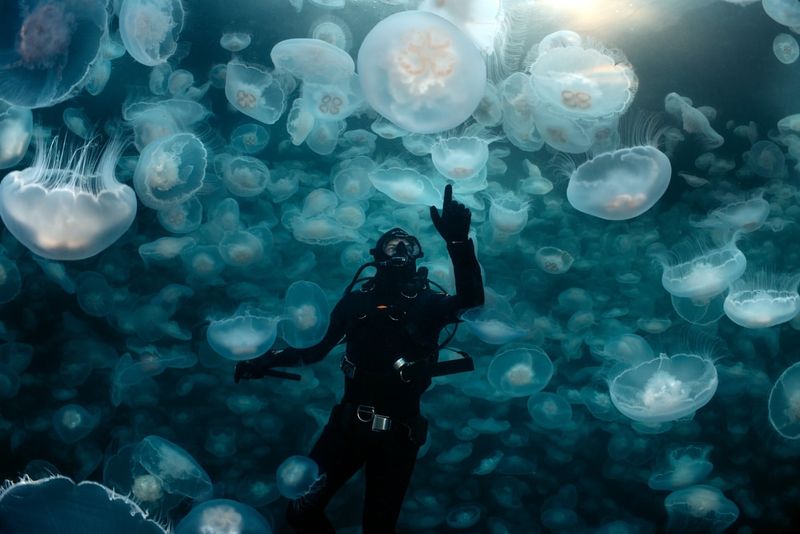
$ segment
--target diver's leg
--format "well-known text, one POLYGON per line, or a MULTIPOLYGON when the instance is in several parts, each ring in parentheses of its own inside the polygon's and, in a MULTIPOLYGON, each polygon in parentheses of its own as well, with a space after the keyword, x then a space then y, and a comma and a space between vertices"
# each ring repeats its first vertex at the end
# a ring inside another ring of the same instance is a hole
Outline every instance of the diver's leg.
POLYGON ((323 511, 333 496, 341 487, 364 464, 364 452, 363 433, 358 432, 354 422, 343 416, 338 405, 333 411, 329 420, 309 454, 319 467, 319 478, 306 494, 289 502, 286 513, 287 522, 299 533, 322 534, 336 532, 323 511))

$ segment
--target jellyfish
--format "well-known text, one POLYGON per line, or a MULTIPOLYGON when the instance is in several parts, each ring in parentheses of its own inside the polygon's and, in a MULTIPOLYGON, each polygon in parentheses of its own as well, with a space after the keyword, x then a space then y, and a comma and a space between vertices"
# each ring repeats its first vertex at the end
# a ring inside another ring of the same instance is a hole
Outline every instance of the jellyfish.
POLYGON ((776 58, 782 63, 787 65, 796 62, 800 54, 800 46, 794 37, 785 33, 779 33, 773 41, 773 52, 776 58))
POLYGON ((667 452, 666 461, 658 470, 654 470, 648 481, 649 488, 656 490, 675 490, 696 484, 704 480, 712 472, 713 464, 707 460, 711 450, 710 446, 689 445, 670 448, 667 452))
POLYGON ((418 6, 419 10, 432 13, 444 18, 455 25, 468 36, 483 54, 490 56, 495 53, 495 45, 504 28, 505 11, 500 0, 424 0, 418 6))
POLYGON ((768 402, 770 423, 777 433, 787 439, 793 440, 800 439, 800 363, 795 363, 783 371, 771 389, 768 402))
POLYGON ((800 296, 797 291, 800 280, 800 276, 785 276, 773 277, 762 273, 751 278, 742 278, 735 281, 731 284, 729 292, 724 302, 724 312, 734 323, 747 328, 767 328, 792 320, 800 311, 800 296))
POLYGON ((539 391, 547 385, 553 374, 553 365, 548 355, 541 349, 537 347, 520 347, 518 348, 501 348, 490 362, 487 374, 490 383, 500 394, 516 397, 530 395, 539 391))
POLYGON ((189 237, 178 238, 172 237, 163 237, 152 242, 141 245, 138 251, 144 262, 148 264, 152 261, 166 261, 178 257, 183 250, 197 244, 196 239, 189 237))
POLYGON ((780 24, 793 28, 800 26, 800 6, 793 0, 762 0, 762 7, 768 16, 780 24))
POLYGON ((762 227, 770 212, 770 205, 760 193, 748 200, 733 202, 722 207, 712 210, 705 219, 693 224, 702 228, 719 228, 728 229, 744 233, 750 233, 762 227))
POLYGON ((272 534, 273 530, 268 522, 257 510, 246 504, 227 499, 213 499, 199 504, 192 509, 175 527, 175 534, 231 534, 236 533, 259 534, 272 534))
POLYGON ((53 416, 53 427, 60 439, 67 444, 72 444, 79 441, 85 437, 94 429, 98 422, 98 418, 94 416, 81 406, 76 404, 68 404, 55 412, 53 416))
POLYGON ((149 435, 139 442, 133 453, 133 460, 140 465, 149 473, 158 479, 165 491, 195 499, 202 499, 211 495, 212 487, 209 476, 188 452, 174 443, 155 435, 149 435))
POLYGON ((136 199, 133 189, 116 181, 114 171, 125 144, 118 139, 112 139, 99 154, 90 143, 84 144, 73 153, 64 145, 59 146, 57 137, 48 148, 41 137, 37 139, 36 155, 32 167, 10 173, 0 183, 0 216, 11 234, 34 253, 48 259, 61 260, 77 260, 94 256, 114 243, 126 232, 133 222, 136 212, 136 199))
POLYGON ((172 233, 183 234, 191 233, 199 228, 202 222, 203 207, 201 202, 195 195, 187 200, 159 210, 157 214, 158 221, 164 229, 172 233))
POLYGON ((710 401, 716 391, 718 383, 717 371, 712 360, 696 354, 680 353, 670 356, 662 353, 659 357, 624 370, 612 378, 609 383, 609 393, 614 406, 624 415, 635 421, 647 424, 654 424, 673 421, 690 416, 710 401))
POLYGON ((481 506, 475 503, 463 503, 452 507, 448 510, 446 520, 448 527, 455 529, 468 529, 476 525, 481 518, 482 512, 481 506))
POLYGON ((90 271, 84 271, 77 276, 76 283, 76 294, 79 307, 87 314, 94 317, 104 317, 109 315, 112 311, 115 303, 114 299, 115 297, 114 292, 103 275, 99 273, 90 271))
POLYGON ((4 304, 13 300, 18 296, 21 290, 22 282, 22 278, 19 269, 14 261, 8 257, 4 249, 0 246, 0 304, 4 304))
POLYGON ((0 101, 0 169, 10 168, 18 164, 24 157, 28 149, 32 135, 33 129, 32 112, 28 109, 6 104, 0 101))
POLYGON ((155 66, 165 62, 177 51, 177 40, 182 29, 184 21, 184 10, 180 0, 123 0, 119 14, 120 35, 127 51, 138 62, 147 66, 155 66))
POLYGON ((665 110, 669 113, 682 121, 683 130, 696 136, 705 149, 709 150, 720 147, 724 142, 724 138, 715 131, 711 126, 707 117, 698 109, 693 107, 692 101, 673 92, 668 94, 665 98, 665 110))
POLYGON ((473 113, 472 118, 479 124, 485 127, 492 127, 500 125, 503 120, 503 109, 501 99, 497 87, 491 82, 487 81, 484 95, 473 113))
POLYGON ((226 71, 225 94, 228 101, 234 108, 244 114, 265 124, 275 124, 284 111, 286 102, 285 93, 277 78, 260 66, 244 63, 236 59, 228 63, 226 71))
POLYGON ((489 156, 488 142, 476 136, 467 136, 465 137, 457 137, 441 138, 434 143, 431 149, 432 161, 438 172, 447 178, 454 181, 468 180, 478 174, 485 166, 489 156))
POLYGON ((546 246, 538 249, 534 257, 536 265, 543 271, 549 274, 562 274, 570 270, 575 258, 569 253, 556 247, 546 246))
POLYGON ((390 167, 385 169, 376 169, 370 172, 368 176, 375 189, 401 204, 427 206, 441 206, 441 194, 428 177, 411 168, 390 167))
POLYGON ((326 42, 348 52, 352 46, 353 42, 353 37, 351 32, 344 20, 332 15, 326 15, 313 20, 308 37, 326 42))
POLYGON ((319 467, 313 459, 299 455, 295 455, 289 457, 280 464, 277 470, 276 476, 278 489, 281 495, 289 499, 297 499, 312 491, 314 484, 321 480, 319 473, 319 467))
POLYGON ((270 171, 262 161, 252 157, 246 156, 235 156, 226 160, 222 176, 222 180, 229 192, 238 197, 253 197, 258 195, 265 190, 270 179, 270 171))
POLYGON ((753 144, 749 151, 744 154, 743 158, 751 170, 759 176, 767 178, 774 178, 782 175, 785 171, 785 156, 779 146, 770 141, 760 141, 753 144))
POLYGON ((330 308, 324 292, 320 286, 312 282, 304 281, 293 282, 287 291, 284 300, 283 320, 280 325, 280 335, 290 347, 301 348, 312 346, 321 340, 328 328, 330 308))
POLYGON ((202 283, 210 285, 220 284, 222 282, 218 275, 224 270, 226 266, 219 253, 218 246, 214 245, 197 245, 186 248, 182 251, 180 255, 181 260, 189 273, 189 280, 194 283, 202 283))
POLYGON ((286 72, 303 81, 323 84, 336 83, 350 78, 355 71, 355 65, 350 55, 339 47, 319 39, 308 39, 296 38, 282 41, 274 45, 270 53, 271 58, 275 68, 286 72))
POLYGON ((258 311, 242 309, 230 317, 211 321, 207 331, 207 340, 210 346, 221 356, 229 360, 238 361, 253 359, 267 351, 273 344, 277 336, 277 328, 280 317, 266 315, 258 311))
POLYGON ((405 130, 418 133, 435 133, 454 128, 470 117, 483 97, 486 83, 486 67, 479 51, 466 35, 450 22, 436 15, 422 11, 403 11, 381 20, 364 38, 358 54, 358 69, 365 99, 377 112, 405 130))
POLYGON ((220 46, 224 49, 231 52, 239 52, 250 46, 252 37, 249 33, 237 32, 229 32, 223 34, 220 39, 220 46))
POLYGON ((27 108, 39 108, 52 106, 70 98, 82 87, 100 50, 101 42, 107 30, 108 18, 105 0, 66 0, 54 1, 24 2, 6 4, 3 11, 4 43, 0 49, 0 100, 12 105, 27 108))
POLYGON ((296 146, 300 146, 308 137, 315 125, 315 119, 313 114, 302 98, 298 98, 294 100, 287 116, 286 127, 288 135, 289 133, 291 143, 296 146))
POLYGON ((521 338, 528 332, 516 324, 514 320, 502 311, 484 307, 477 307, 466 311, 460 318, 472 332, 482 341, 489 344, 503 345, 521 338))
POLYGON ((562 397, 556 394, 545 392, 537 392, 529 397, 527 404, 528 411, 535 423, 539 426, 546 429, 555 429, 567 427, 572 423, 572 409, 569 403, 562 397))
POLYGON ((83 140, 87 140, 92 134, 92 128, 88 118, 83 110, 79 108, 73 108, 69 107, 64 109, 62 116, 64 123, 71 132, 83 140))
POLYGON ((141 154, 134 173, 133 184, 140 201, 145 205, 154 209, 164 209, 186 201, 193 196, 203 185, 206 173, 207 151, 203 144, 193 133, 179 133, 158 140, 146 146, 141 154))
POLYGON ((310 150, 320 155, 327 155, 332 153, 338 145, 340 134, 346 129, 346 123, 343 119, 336 121, 316 121, 313 127, 305 138, 305 141, 310 150))
POLYGON ((705 302, 726 290, 731 283, 741 277, 746 268, 747 262, 745 257, 735 244, 739 234, 735 234, 726 244, 705 251, 689 259, 678 259, 677 263, 670 263, 663 258, 659 258, 663 268, 662 285, 670 294, 676 297, 690 298, 699 302, 705 302))
POLYGON ((180 69, 172 72, 169 77, 167 83, 167 91, 172 96, 181 97, 187 95, 194 83, 194 77, 192 73, 184 69, 180 69))
POLYGON ((264 251, 264 246, 259 238, 249 231, 236 229, 225 233, 218 244, 220 256, 225 263, 233 267, 245 267, 250 266, 258 262, 263 257, 264 251))
POLYGON ((338 145, 341 150, 336 157, 340 159, 348 159, 360 156, 366 156, 371 154, 375 151, 377 136, 369 131, 361 129, 357 129, 344 132, 339 140, 338 145))
POLYGON ((254 154, 263 150, 268 144, 270 137, 268 130, 259 124, 249 123, 237 127, 231 135, 231 145, 236 149, 246 154, 254 154))
POLYGON ((698 532, 721 533, 736 521, 739 515, 739 510, 736 504, 727 498, 718 488, 708 485, 694 485, 687 488, 674 491, 667 496, 664 503, 668 516, 667 530, 671 532, 698 532))
POLYGON ((141 153, 148 144, 158 139, 185 132, 209 115, 209 111, 202 105, 197 102, 182 98, 175 98, 167 100, 151 101, 139 101, 126 104, 122 109, 123 118, 132 125, 134 132, 134 144, 141 153))

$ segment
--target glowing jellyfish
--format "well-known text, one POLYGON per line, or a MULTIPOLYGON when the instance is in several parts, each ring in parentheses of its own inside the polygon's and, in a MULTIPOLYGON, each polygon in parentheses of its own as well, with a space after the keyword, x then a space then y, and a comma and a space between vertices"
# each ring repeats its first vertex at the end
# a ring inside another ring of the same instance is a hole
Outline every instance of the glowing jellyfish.
POLYGON ((409 205, 434 206, 441 207, 442 195, 428 177, 411 168, 404 168, 392 167, 392 168, 372 170, 369 174, 369 178, 374 188, 397 202, 409 205))
POLYGON ((262 161, 252 157, 246 156, 234 156, 227 160, 224 166, 222 177, 223 182, 230 193, 239 197, 253 197, 258 195, 265 190, 270 179, 270 171, 262 161))
POLYGON ((233 316, 223 319, 211 321, 207 331, 207 340, 210 346, 221 356, 227 359, 235 361, 247 360, 255 358, 267 351, 273 344, 277 336, 279 317, 269 316, 254 312, 244 310, 236 312, 233 316))
POLYGON ((718 247, 704 252, 699 255, 687 260, 678 260, 678 263, 671 264, 662 258, 661 262, 664 269, 662 276, 662 285, 670 294, 676 297, 690 298, 699 301, 705 301, 725 291, 731 283, 741 277, 746 268, 747 261, 744 255, 736 246, 736 235, 727 243, 718 247))
POLYGON ((734 323, 747 328, 767 328, 792 320, 800 311, 800 296, 797 291, 800 280, 800 276, 769 277, 763 274, 750 279, 742 278, 733 282, 724 303, 724 312, 734 323))
POLYGON ((546 246, 538 249, 534 257, 535 263, 540 269, 549 274, 562 274, 568 271, 571 267, 574 261, 574 257, 567 252, 556 247, 546 246))
POLYGON ((193 133, 179 133, 156 141, 147 145, 141 154, 134 173, 133 184, 140 201, 145 205, 154 209, 164 209, 188 201, 203 185, 206 173, 207 151, 203 144, 193 133))
POLYGON ((72 444, 78 442, 89 434, 95 427, 98 422, 99 418, 94 416, 81 406, 76 404, 68 404, 55 412, 53 416, 53 427, 60 439, 67 444, 72 444))
POLYGON ((227 64, 225 88, 225 94, 228 101, 234 108, 244 114, 265 124, 274 124, 281 116, 285 108, 285 93, 277 78, 259 66, 244 63, 238 60, 233 60, 227 64))
POLYGON ((768 403, 769 409, 769 419, 772 426, 782 437, 793 440, 800 439, 800 363, 795 363, 783 371, 771 389, 768 403))
POLYGON ((324 292, 320 286, 312 282, 300 281, 293 283, 288 289, 284 301, 283 319, 280 325, 280 334, 290 347, 303 348, 311 346, 320 341, 324 336, 329 324, 329 305, 324 292))
POLYGON ((545 392, 539 392, 530 396, 527 402, 527 408, 529 413, 536 424, 541 427, 547 429, 552 429, 563 428, 570 425, 572 421, 572 409, 569 403, 562 397, 556 394, 545 392))
POLYGON ((500 394, 516 397, 530 395, 539 391, 547 385, 553 374, 553 365, 548 355, 538 347, 521 347, 517 348, 504 348, 499 350, 490 363, 487 373, 487 377, 490 383, 500 394))
POLYGON ((198 504, 175 526, 175 534, 272 534, 273 530, 268 522, 257 510, 246 504, 227 499, 214 499, 198 504))
POLYGON ((350 55, 340 48, 319 39, 289 39, 280 42, 273 46, 270 56, 276 68, 287 72, 304 82, 329 83, 335 83, 350 78, 355 71, 355 65, 350 55))
POLYGON ((431 152, 432 161, 438 172, 447 178, 455 181, 466 180, 475 176, 485 167, 489 156, 488 142, 475 136, 459 137, 441 138, 432 145, 431 152))
POLYGON ((249 33, 235 32, 231 32, 229 33, 224 33, 220 39, 220 45, 222 48, 231 52, 239 52, 250 46, 252 37, 249 33))
POLYGON ((8 229, 23 245, 44 258, 59 260, 76 260, 91 257, 106 249, 124 234, 132 224, 136 214, 136 197, 133 189, 116 181, 114 171, 125 144, 117 139, 111 140, 100 154, 92 150, 92 144, 84 144, 73 153, 55 139, 48 148, 42 139, 38 137, 36 157, 31 167, 8 174, 0 183, 0 216, 8 229))
POLYGON ((800 6, 795 0, 762 0, 762 6, 767 15, 779 23, 792 28, 800 26, 800 6))
POLYGON ((693 106, 691 100, 676 93, 669 93, 665 98, 665 108, 666 112, 681 120, 683 129, 688 133, 695 135, 705 149, 709 150, 720 147, 724 142, 724 138, 715 131, 711 126, 707 117, 701 111, 693 106))
POLYGON ((346 23, 341 19, 332 15, 325 15, 312 22, 309 37, 313 39, 317 39, 328 43, 348 52, 352 46, 353 42, 352 34, 346 23))
POLYGON ((779 146, 770 141, 759 141, 754 144, 749 151, 744 154, 743 158, 751 170, 758 175, 767 178, 773 178, 782 175, 785 171, 785 156, 779 146))
POLYGON ((711 450, 710 446, 690 445, 686 446, 674 447, 668 450, 665 464, 653 472, 648 481, 649 488, 656 490, 675 490, 699 483, 709 475, 713 468, 713 464, 707 460, 711 450))
POLYGON ((612 378, 609 383, 609 393, 614 406, 624 415, 636 421, 647 424, 653 424, 673 421, 690 416, 710 401, 716 391, 718 383, 717 371, 712 360, 694 354, 679 353, 672 356, 662 355, 654 359, 624 370, 612 378))
POLYGON ((0 101, 0 169, 6 169, 14 166, 20 162, 27 152, 31 139, 33 128, 32 114, 30 110, 5 104, 0 101))
POLYGON ((268 130, 259 124, 250 123, 239 126, 231 133, 231 145, 238 150, 247 154, 254 154, 259 152, 266 148, 270 138, 268 130))
POLYGON ((3 6, 3 43, 0 47, 0 101, 26 108, 48 107, 70 98, 83 84, 100 49, 102 39, 107 30, 108 18, 105 0, 65 0, 61 1, 19 2, 8 3, 3 6))
POLYGON ((278 489, 281 495, 289 499, 296 499, 301 497, 310 491, 312 487, 319 479, 319 467, 313 459, 299 455, 295 455, 289 457, 280 464, 277 470, 276 476, 278 489))
POLYGON ((120 35, 127 51, 139 63, 149 66, 155 66, 165 62, 177 51, 177 40, 182 29, 184 20, 184 10, 180 0, 123 0, 119 14, 120 35))
POLYGON ((574 208, 584 213, 608 220, 627 220, 638 216, 650 209, 663 195, 669 184, 672 170, 669 158, 653 146, 637 146, 602 154, 583 163, 572 173, 567 188, 567 199, 574 208))
POLYGON ((708 485, 697 485, 672 492, 666 498, 664 503, 668 516, 667 530, 671 532, 698 532, 721 533, 736 521, 739 515, 739 509, 734 502, 726 498, 718 488, 708 485))
POLYGON ((466 120, 475 111, 485 92, 486 78, 486 67, 478 49, 456 26, 439 16, 421 11, 407 11, 394 14, 380 21, 365 37, 358 54, 358 69, 365 99, 379 113, 401 128, 418 133, 434 133, 454 128, 466 120))
POLYGON ((147 472, 157 478, 165 490, 170 493, 197 499, 205 498, 211 495, 212 487, 209 476, 188 452, 174 443, 155 435, 149 435, 137 444, 133 453, 133 460, 143 467, 147 472))

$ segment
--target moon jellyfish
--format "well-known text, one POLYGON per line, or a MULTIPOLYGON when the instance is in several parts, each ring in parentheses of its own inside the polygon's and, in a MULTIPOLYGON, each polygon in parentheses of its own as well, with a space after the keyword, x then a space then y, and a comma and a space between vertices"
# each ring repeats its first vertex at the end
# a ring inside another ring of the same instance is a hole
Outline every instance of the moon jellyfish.
POLYGON ((289 499, 296 499, 301 497, 310 491, 313 485, 320 479, 318 466, 313 459, 299 455, 295 455, 289 457, 280 464, 277 470, 276 476, 278 489, 281 495, 289 499))
POLYGON ((231 145, 236 149, 247 154, 254 154, 259 152, 266 148, 270 138, 269 131, 259 124, 249 123, 237 127, 231 135, 231 145))
POLYGON ((68 99, 83 85, 100 50, 101 42, 107 30, 108 18, 105 0, 65 0, 31 2, 17 1, 5 3, 3 7, 3 41, 0 45, 0 101, 26 108, 49 107, 68 99))
POLYGON ((157 218, 162 227, 169 232, 180 234, 186 234, 198 229, 202 222, 203 206, 195 195, 186 201, 158 210, 157 218))
POLYGON ((203 502, 192 508, 190 512, 175 526, 175 534, 272 534, 273 530, 268 522, 259 512, 249 505, 228 499, 215 499, 203 502))
POLYGON ((527 334, 527 331, 517 325, 511 317, 501 311, 488 308, 484 306, 470 309, 463 313, 461 318, 469 330, 485 343, 499 345, 503 345, 521 338, 527 334))
POLYGON ((489 221, 493 230, 508 235, 515 235, 520 233, 526 226, 528 222, 528 215, 529 203, 512 192, 507 192, 492 198, 489 209, 489 221))
POLYGON ((540 269, 549 274, 562 274, 568 271, 571 267, 574 261, 574 257, 567 252, 556 247, 546 246, 538 249, 534 257, 535 263, 540 269))
POLYGON ((707 477, 713 469, 713 464, 707 460, 711 450, 710 446, 689 445, 685 446, 674 447, 668 450, 665 463, 658 469, 653 472, 648 481, 649 488, 656 490, 675 490, 699 483, 707 477))
POLYGON ((769 410, 769 421, 773 428, 784 438, 793 440, 800 439, 800 362, 792 365, 782 372, 770 391, 768 406, 769 410))
POLYGON ((218 245, 220 256, 226 264, 235 267, 247 267, 256 263, 262 259, 264 252, 264 245, 258 237, 249 231, 236 229, 231 231, 225 232, 218 245))
POLYGON ((71 444, 78 442, 89 434, 95 427, 98 422, 98 418, 89 413, 86 409, 79 405, 75 404, 69 404, 56 411, 53 416, 53 427, 56 433, 64 443, 71 444))
POLYGON ((277 328, 280 317, 263 315, 259 313, 244 310, 236 312, 233 316, 223 319, 211 321, 207 331, 207 340, 209 344, 220 356, 233 361, 249 360, 261 355, 271 348, 277 336, 277 328))
POLYGON ((350 55, 340 48, 319 39, 308 39, 296 38, 282 41, 274 45, 270 53, 271 58, 276 69, 280 69, 305 82, 328 83, 333 83, 350 78, 355 73, 355 65, 350 55))
POLYGON ((155 66, 165 62, 177 51, 177 40, 182 29, 184 20, 184 10, 180 0, 123 0, 119 14, 120 35, 127 51, 137 62, 147 66, 155 66))
POLYGON ((739 509, 734 502, 726 498, 718 488, 708 485, 697 485, 675 491, 667 496, 664 503, 668 516, 667 530, 671 532, 698 532, 721 533, 736 521, 739 515, 739 509))
POLYGON ((759 194, 745 201, 733 202, 722 207, 712 210, 704 220, 691 224, 703 228, 717 228, 728 229, 745 233, 750 233, 762 227, 770 212, 770 204, 759 194))
POLYGON ((674 116, 682 121, 683 130, 696 136, 705 149, 709 150, 720 147, 724 142, 724 138, 715 131, 711 126, 707 117, 698 109, 693 107, 691 99, 683 97, 678 94, 673 92, 665 96, 665 108, 666 112, 674 116))
POLYGON ((488 142, 476 136, 460 137, 441 138, 431 146, 431 155, 433 163, 438 172, 447 178, 454 181, 467 180, 475 176, 486 166, 489 156, 488 142))
POLYGON ((222 35, 220 39, 220 45, 222 48, 231 52, 239 52, 250 46, 252 37, 249 33, 229 32, 222 35))
POLYGON ((649 146, 636 146, 601 154, 581 164, 571 175, 567 188, 567 199, 574 208, 584 213, 607 220, 627 220, 638 216, 650 209, 663 195, 669 184, 672 170, 669 158, 655 147, 649 146))
POLYGON ((304 82, 301 93, 303 102, 316 119, 327 121, 336 121, 346 119, 361 105, 363 97, 357 75, 354 75, 337 83, 324 83, 304 82))
POLYGON ((428 177, 411 168, 404 168, 392 167, 392 168, 372 170, 369 174, 369 178, 375 188, 397 202, 408 205, 435 206, 441 206, 441 193, 436 188, 428 177))
POLYGON ((258 195, 265 190, 270 179, 270 171, 262 161, 252 157, 246 156, 235 156, 226 160, 223 166, 222 180, 229 192, 234 195, 240 197, 253 197, 258 195))
POLYGON ((211 495, 212 487, 209 476, 188 452, 174 443, 155 435, 149 435, 136 445, 133 455, 133 460, 140 465, 150 474, 157 478, 165 490, 170 493, 184 496, 194 499, 202 499, 211 495))
POLYGON ((529 413, 536 424, 541 427, 547 429, 552 429, 563 428, 569 425, 572 421, 572 409, 569 403, 562 397, 556 394, 545 392, 539 392, 530 396, 527 402, 527 408, 529 413))
POLYGON ((773 41, 773 52, 776 58, 782 63, 787 65, 796 62, 800 54, 800 46, 794 37, 785 33, 779 33, 773 41))
POLYGON ((331 15, 327 15, 319 18, 312 22, 309 37, 313 39, 321 40, 337 47, 349 53, 353 43, 352 34, 346 23, 338 17, 331 15))
POLYGON ((553 374, 553 365, 548 355, 539 347, 522 347, 514 348, 504 348, 499 350, 490 363, 487 372, 487 377, 490 383, 500 394, 515 397, 530 395, 539 391, 547 386, 553 374))
POLYGON ((767 15, 778 23, 792 28, 800 26, 800 4, 795 0, 762 0, 762 6, 767 15))
POLYGON ((147 145, 141 154, 134 173, 133 184, 140 201, 145 205, 154 209, 164 209, 186 201, 193 196, 203 185, 206 173, 207 151, 203 144, 193 133, 179 133, 156 141, 147 145))
POLYGON ((767 178, 774 178, 782 175, 785 171, 785 157, 783 152, 779 146, 770 141, 759 141, 752 146, 749 151, 744 154, 743 158, 751 170, 759 176, 767 178))
POLYGON ((790 321, 800 312, 800 295, 798 295, 798 285, 800 281, 800 275, 790 276, 772 277, 762 274, 752 278, 742 278, 733 282, 730 287, 729 292, 724 302, 724 313, 735 323, 746 328, 766 328, 790 321))
POLYGON ((132 224, 136 214, 136 197, 132 188, 117 181, 113 173, 125 144, 118 139, 112 139, 100 153, 91 143, 86 143, 73 152, 63 144, 59 147, 57 138, 46 148, 43 138, 38 138, 36 156, 31 167, 8 174, 0 183, 0 216, 10 233, 32 252, 47 259, 62 260, 78 260, 94 256, 111 245, 125 233, 132 224))
POLYGON ((227 64, 225 87, 225 94, 228 101, 234 108, 244 114, 265 124, 274 124, 281 116, 285 108, 285 92, 274 76, 259 66, 242 63, 238 60, 233 60, 227 64))
POLYGON ((711 360, 695 354, 678 353, 672 356, 662 354, 657 358, 622 371, 609 381, 609 393, 614 406, 624 415, 635 421, 647 424, 654 424, 673 421, 690 416, 710 401, 717 389, 718 381, 716 368, 711 360))
POLYGON ((664 258, 659 258, 664 269, 662 276, 662 285, 673 296, 693 299, 699 301, 707 300, 725 291, 731 283, 741 277, 746 268, 747 261, 744 255, 736 246, 737 235, 734 235, 726 244, 704 252, 688 260, 679 259, 677 263, 671 264, 664 258))
POLYGON ((478 49, 456 26, 439 16, 421 11, 406 11, 391 15, 377 23, 364 39, 358 53, 358 69, 365 99, 379 113, 401 128, 416 133, 434 133, 454 128, 469 118, 483 97, 486 83, 486 67, 478 49))
POLYGON ((304 281, 293 282, 288 289, 284 301, 284 308, 282 320, 280 326, 280 335, 290 347, 303 348, 311 346, 317 343, 323 338, 328 327, 330 308, 324 292, 320 286, 312 282, 304 281))
POLYGON ((197 102, 181 98, 176 98, 167 100, 151 101, 139 101, 124 105, 122 110, 123 118, 133 126, 134 134, 134 144, 141 153, 148 144, 158 139, 185 132, 208 116, 209 112, 205 107, 197 102))
POLYGON ((472 115, 477 123, 485 127, 492 127, 500 125, 503 119, 503 111, 502 104, 499 93, 495 85, 487 80, 487 82, 484 95, 472 115))
POLYGON ((0 305, 12 301, 20 292, 22 284, 22 277, 16 263, 7 256, 4 249, 0 246, 0 305))
POLYGON ((28 150, 33 130, 33 121, 30 109, 8 105, 0 101, 0 169, 10 168, 18 164, 23 158, 28 150))

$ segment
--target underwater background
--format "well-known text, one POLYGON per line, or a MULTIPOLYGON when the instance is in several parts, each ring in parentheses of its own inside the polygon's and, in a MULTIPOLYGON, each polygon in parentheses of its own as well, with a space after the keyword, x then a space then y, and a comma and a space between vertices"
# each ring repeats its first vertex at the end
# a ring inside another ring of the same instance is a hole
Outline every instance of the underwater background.
MULTIPOLYGON (((448 183, 472 212, 472 235, 484 276, 486 305, 466 312, 449 346, 470 352, 476 371, 434 379, 421 404, 430 426, 397 524, 400 532, 796 532, 800 521, 800 295, 798 178, 800 169, 799 46, 800 4, 794 0, 737 1, 667 0, 113 0, 0 0, 0 322, 0 531, 15 532, 21 516, 47 509, 62 531, 94 530, 76 502, 108 514, 106 526, 124 532, 286 532, 286 496, 300 495, 316 475, 302 463, 289 475, 284 460, 307 454, 343 390, 340 345, 320 363, 296 369, 300 382, 271 377, 233 384, 234 365, 274 347, 313 345, 324 335, 328 314, 382 232, 399 225, 419 238, 431 280, 454 292, 450 259, 427 214, 448 183), (402 13, 412 17, 408 31, 389 25, 402 13)), ((326 512, 339 532, 360 532, 364 477, 359 473, 334 498, 326 512)))

